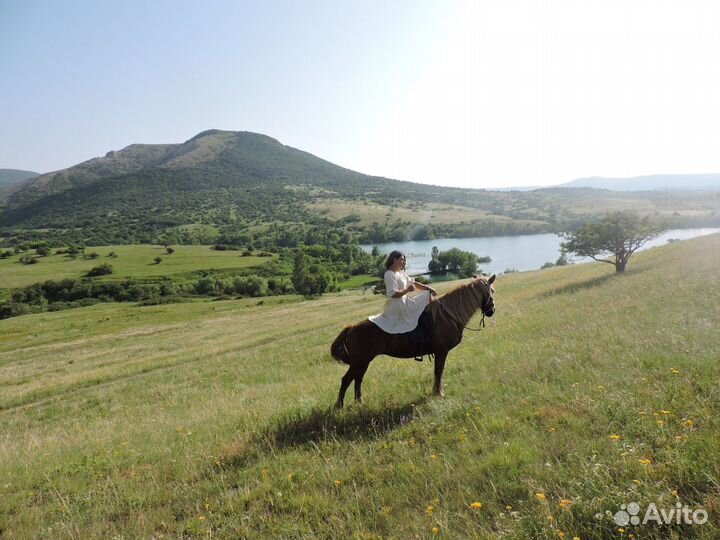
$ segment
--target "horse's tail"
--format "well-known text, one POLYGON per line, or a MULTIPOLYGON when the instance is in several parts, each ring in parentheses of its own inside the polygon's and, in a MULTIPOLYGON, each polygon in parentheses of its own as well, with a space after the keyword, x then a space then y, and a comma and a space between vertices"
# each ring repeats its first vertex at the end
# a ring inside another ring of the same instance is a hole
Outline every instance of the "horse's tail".
POLYGON ((344 329, 341 332, 333 342, 331 346, 331 354, 334 359, 340 363, 350 365, 350 356, 346 342, 347 336, 352 326, 349 326, 344 329))

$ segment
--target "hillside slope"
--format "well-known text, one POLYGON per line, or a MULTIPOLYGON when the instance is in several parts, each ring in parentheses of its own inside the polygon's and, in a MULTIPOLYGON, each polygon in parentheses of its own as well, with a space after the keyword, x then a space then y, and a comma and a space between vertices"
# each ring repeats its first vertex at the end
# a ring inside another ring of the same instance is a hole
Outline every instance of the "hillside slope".
POLYGON ((431 398, 432 364, 382 357, 373 362, 364 381, 365 404, 337 413, 331 409, 344 368, 329 359, 328 346, 342 327, 381 309, 383 299, 350 292, 287 304, 287 298, 217 302, 145 307, 113 304, 0 321, 0 417, 2 426, 0 527, 9 538, 309 538, 629 538, 717 538, 720 532, 719 382, 720 234, 655 248, 636 255, 625 276, 615 276, 607 265, 589 264, 504 276, 497 281, 497 319, 481 332, 469 332, 447 361, 445 399, 431 398), (610 516, 631 501, 671 510, 677 503, 708 509, 709 522, 703 525, 639 526, 621 531, 610 516))

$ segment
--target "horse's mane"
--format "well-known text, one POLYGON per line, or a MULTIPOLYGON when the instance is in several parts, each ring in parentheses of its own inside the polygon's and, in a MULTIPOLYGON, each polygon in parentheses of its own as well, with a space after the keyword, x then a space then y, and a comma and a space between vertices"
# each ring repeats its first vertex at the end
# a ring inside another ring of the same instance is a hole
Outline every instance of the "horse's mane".
POLYGON ((477 278, 468 283, 460 285, 449 291, 442 296, 435 302, 430 303, 428 309, 435 320, 437 316, 445 317, 444 310, 447 310, 459 320, 468 321, 481 306, 483 299, 483 294, 479 288, 475 288, 479 282, 487 284, 487 280, 483 278, 477 278))

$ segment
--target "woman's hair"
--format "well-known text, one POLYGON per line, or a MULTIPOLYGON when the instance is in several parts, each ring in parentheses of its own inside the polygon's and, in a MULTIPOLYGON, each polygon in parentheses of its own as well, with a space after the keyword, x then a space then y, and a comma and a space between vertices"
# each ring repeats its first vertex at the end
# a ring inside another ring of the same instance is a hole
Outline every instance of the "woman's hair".
POLYGON ((396 259, 400 258, 401 257, 405 257, 403 253, 397 250, 394 250, 389 254, 387 259, 386 260, 385 265, 386 269, 388 269, 392 266, 396 259))

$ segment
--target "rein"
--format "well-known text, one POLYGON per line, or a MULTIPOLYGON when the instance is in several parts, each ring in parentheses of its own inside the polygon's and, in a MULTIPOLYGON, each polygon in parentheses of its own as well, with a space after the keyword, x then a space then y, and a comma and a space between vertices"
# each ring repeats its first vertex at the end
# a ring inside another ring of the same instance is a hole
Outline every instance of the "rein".
POLYGON ((479 331, 485 328, 485 315, 483 312, 478 328, 472 328, 466 325, 464 325, 456 319, 454 315, 446 308, 441 303, 441 307, 445 313, 455 324, 464 329, 472 331, 479 331))

